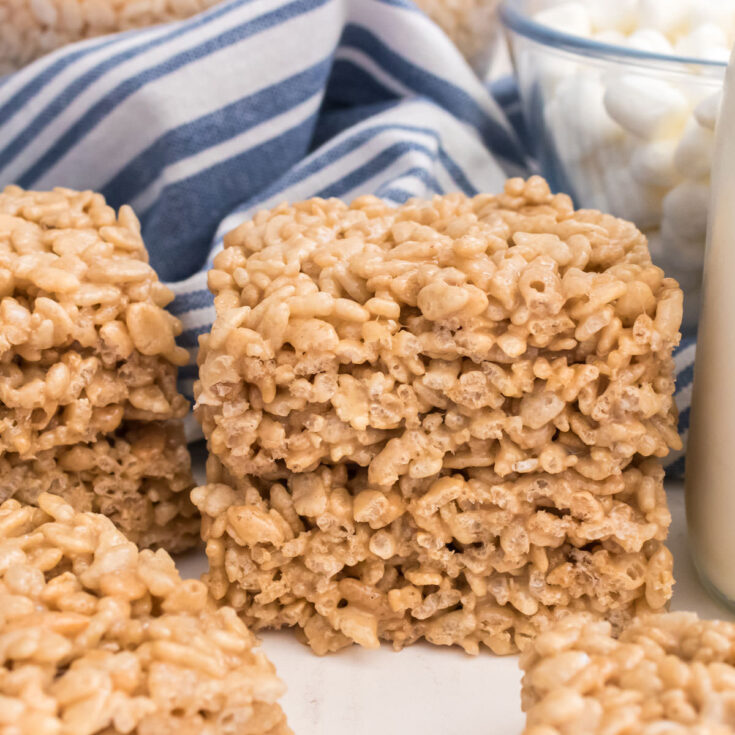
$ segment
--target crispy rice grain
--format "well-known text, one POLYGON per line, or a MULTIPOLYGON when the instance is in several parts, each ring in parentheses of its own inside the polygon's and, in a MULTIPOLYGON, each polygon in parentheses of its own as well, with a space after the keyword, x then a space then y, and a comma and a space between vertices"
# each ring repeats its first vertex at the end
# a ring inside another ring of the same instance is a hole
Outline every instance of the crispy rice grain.
POLYGON ((670 521, 656 459, 681 446, 677 431, 671 351, 678 342, 683 294, 651 261, 644 236, 631 224, 590 210, 574 211, 568 196, 551 194, 542 178, 509 180, 502 195, 449 195, 393 208, 370 196, 349 204, 317 199, 260 213, 227 235, 208 278, 218 314, 210 334, 202 338, 196 411, 211 451, 207 485, 192 496, 205 517, 203 533, 211 563, 210 584, 255 626, 298 624, 315 650, 328 651, 354 641, 373 646, 381 636, 399 646, 423 636, 438 643, 459 643, 473 652, 482 641, 494 650, 513 651, 560 611, 587 607, 619 624, 637 609, 664 607, 671 593, 671 556, 662 544, 670 521), (475 611, 481 602, 504 620, 495 628, 475 611), (356 602, 345 591, 359 582, 368 588, 356 602))
POLYGON ((174 554, 183 551, 197 544, 200 527, 199 517, 188 496, 193 485, 190 459, 181 425, 171 423, 128 423, 116 432, 92 443, 39 452, 34 459, 22 459, 11 453, 0 454, 0 502, 12 497, 24 503, 36 504, 41 493, 48 492, 60 495, 78 511, 99 512, 110 518, 126 536, 140 547, 161 547, 174 554))
POLYGON ((527 715, 526 735, 592 735, 623 732, 639 735, 727 735, 732 732, 732 714, 735 701, 735 625, 729 622, 701 620, 693 613, 678 612, 666 614, 641 616, 616 638, 608 623, 574 615, 566 618, 539 636, 523 653, 520 664, 524 671, 522 703, 527 715))
POLYGON ((284 689, 267 658, 255 650, 255 639, 231 608, 216 608, 201 581, 181 580, 172 559, 163 551, 139 551, 103 515, 76 512, 58 496, 41 494, 38 508, 7 500, 0 509, 0 735, 90 735, 99 734, 179 735, 287 735, 290 731, 277 701, 284 689))

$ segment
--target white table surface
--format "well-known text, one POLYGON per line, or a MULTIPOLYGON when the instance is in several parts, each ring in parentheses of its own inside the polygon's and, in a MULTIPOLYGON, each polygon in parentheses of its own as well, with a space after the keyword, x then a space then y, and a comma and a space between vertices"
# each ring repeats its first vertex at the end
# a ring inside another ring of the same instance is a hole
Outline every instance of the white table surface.
MULTIPOLYGON (((368 651, 355 646, 322 658, 313 655, 287 631, 262 634, 263 647, 289 688, 282 702, 294 733, 301 735, 519 735, 524 721, 520 708, 520 676, 516 657, 497 657, 487 652, 471 658, 459 649, 417 644, 396 654, 386 644, 379 651, 368 651)), ((699 583, 687 551, 683 486, 678 483, 668 483, 667 489, 673 520, 668 545, 674 555, 676 584, 671 609, 697 611, 702 617, 735 619, 731 614, 710 598, 699 583)), ((206 569, 206 560, 202 552, 179 557, 177 562, 184 577, 195 577, 206 569)))

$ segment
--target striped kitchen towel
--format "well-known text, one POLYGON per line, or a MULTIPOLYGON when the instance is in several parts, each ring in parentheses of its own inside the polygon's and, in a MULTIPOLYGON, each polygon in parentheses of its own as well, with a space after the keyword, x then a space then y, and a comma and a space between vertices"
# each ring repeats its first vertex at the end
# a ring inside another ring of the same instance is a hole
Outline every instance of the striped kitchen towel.
MULTIPOLYGON (((498 101, 472 71, 448 38, 409 0, 228 0, 186 21, 100 38, 66 47, 0 80, 0 186, 13 182, 30 189, 59 185, 100 190, 114 206, 128 202, 139 212, 152 264, 178 295, 171 306, 186 326, 181 343, 192 350, 192 362, 182 370, 182 390, 190 396, 196 372, 194 353, 198 336, 209 329, 213 316, 212 298, 206 288, 206 270, 225 233, 263 207, 314 196, 338 196, 348 200, 368 192, 393 202, 459 189, 465 192, 499 191, 506 176, 528 173, 529 163, 520 139, 498 101)), ((693 347, 680 351, 677 367, 685 377, 691 370, 693 347)), ((678 394, 686 401, 689 387, 678 394)))

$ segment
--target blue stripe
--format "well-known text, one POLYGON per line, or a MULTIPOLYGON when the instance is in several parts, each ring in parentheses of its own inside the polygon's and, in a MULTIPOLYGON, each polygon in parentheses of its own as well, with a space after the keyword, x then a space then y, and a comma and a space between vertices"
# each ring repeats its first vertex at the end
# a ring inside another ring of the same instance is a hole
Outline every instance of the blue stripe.
POLYGON ((209 307, 213 305, 213 296, 209 290, 201 289, 177 295, 168 307, 169 311, 177 315, 197 309, 209 307))
POLYGON ((404 203, 409 199, 415 195, 407 190, 387 185, 387 188, 380 188, 375 194, 384 200, 388 200, 400 203, 404 203))
POLYGON ((364 128, 342 141, 333 145, 321 154, 316 154, 301 163, 269 187, 234 211, 245 211, 270 198, 279 192, 292 186, 317 173, 327 166, 331 165, 384 132, 402 131, 425 134, 435 139, 438 145, 438 150, 442 150, 441 139, 435 130, 411 125, 385 123, 364 128))
POLYGON ((671 464, 666 467, 666 473, 667 477, 672 478, 680 478, 684 477, 685 471, 685 456, 681 456, 671 464))
MULTIPOLYGON (((41 91, 45 86, 76 61, 101 49, 119 43, 120 35, 109 37, 104 37, 96 42, 90 42, 81 49, 68 51, 58 59, 41 70, 37 75, 33 77, 4 103, 0 107, 0 125, 4 124, 9 119, 24 105, 41 91)), ((9 82, 10 75, 3 80, 9 82)))
POLYGON ((525 156, 512 132, 504 127, 479 106, 478 102, 464 90, 438 77, 401 56, 385 45, 380 39, 367 29, 356 25, 347 25, 343 34, 341 45, 358 49, 365 53, 382 68, 385 73, 397 79, 404 85, 423 95, 428 95, 457 118, 477 128, 485 144, 505 160, 521 165, 525 162, 525 156))
MULTIPOLYGON (((429 148, 414 142, 398 142, 387 148, 362 165, 336 181, 332 182, 317 192, 315 196, 325 198, 342 196, 387 168, 404 154, 413 151, 419 151, 429 154, 434 153, 429 148)), ((406 176, 412 176, 420 180, 435 191, 439 192, 441 188, 436 180, 426 169, 415 167, 397 175, 397 179, 406 176)))
POLYGON ((678 393, 693 383, 694 365, 693 363, 683 368, 676 376, 676 393, 678 393))
MULTIPOLYGON (((142 34, 146 40, 141 43, 104 60, 72 82, 41 110, 16 138, 8 143, 0 154, 0 169, 6 166, 11 161, 50 124, 54 122, 59 114, 63 111, 90 86, 108 71, 131 59, 141 55, 193 30, 205 26, 238 6, 225 6, 181 25, 177 24, 172 32, 150 39, 151 33, 142 34)), ((38 92, 40 88, 31 88, 25 93, 28 100, 38 92)), ((120 36, 115 36, 112 40, 106 41, 103 45, 109 44, 113 46, 120 42, 120 36)), ((1 110, 8 108, 10 112, 14 112, 11 99, 1 110)), ((40 78, 44 85, 51 80, 42 76, 40 78)), ((71 52, 80 56, 86 55, 82 52, 71 52)), ((54 76, 61 72, 62 68, 55 71, 54 76)))
POLYGON ((206 149, 228 140, 293 109, 318 93, 323 87, 329 72, 331 57, 330 56, 298 74, 165 133, 136 157, 105 185, 102 192, 113 203, 122 203, 128 201, 155 181, 166 167, 177 161, 190 157, 206 149))
POLYGON ((468 179, 459 165, 450 157, 446 153, 443 148, 439 148, 439 159, 444 167, 458 186, 459 189, 469 196, 474 196, 479 193, 475 186, 468 179))
POLYGON ((682 434, 687 431, 688 431, 690 423, 690 414, 691 410, 690 406, 686 406, 681 411, 679 415, 678 426, 678 430, 680 434, 682 434))
POLYGON ((377 0, 383 4, 409 10, 421 12, 412 0, 377 0))
POLYGON ((184 330, 177 338, 177 343, 178 345, 188 349, 198 347, 198 337, 209 332, 211 325, 205 325, 205 326, 194 328, 184 330))
POLYGON ((199 374, 198 371, 198 365, 194 363, 179 368, 178 375, 179 380, 196 380, 199 374))
MULTIPOLYGON (((289 4, 225 31, 217 37, 210 39, 196 47, 181 51, 158 65, 147 69, 135 76, 124 81, 102 98, 64 134, 56 142, 39 161, 19 177, 20 186, 29 187, 86 135, 91 130, 120 105, 124 100, 147 84, 172 73, 212 54, 289 20, 305 14, 331 1, 329 0, 295 0, 289 4)), ((5 165, 0 158, 0 166, 5 165)), ((8 148, 13 150, 12 143, 8 148)), ((206 23, 212 20, 208 17, 206 23)))
POLYGON ((297 122, 282 134, 184 179, 166 186, 159 198, 164 204, 155 205, 141 215, 146 241, 158 243, 151 253, 151 263, 164 281, 182 280, 201 270, 206 261, 219 222, 242 201, 243 192, 260 191, 271 183, 281 170, 273 167, 273 161, 288 167, 295 165, 307 147, 316 118, 316 114, 297 122))

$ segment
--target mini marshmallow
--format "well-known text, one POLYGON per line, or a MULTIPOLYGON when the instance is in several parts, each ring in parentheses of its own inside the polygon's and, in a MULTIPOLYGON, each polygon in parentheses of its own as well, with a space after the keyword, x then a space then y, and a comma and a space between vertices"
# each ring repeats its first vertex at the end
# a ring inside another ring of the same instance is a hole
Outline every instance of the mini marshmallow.
POLYGON ((704 98, 695 108, 693 114, 699 124, 709 130, 714 131, 719 113, 722 97, 721 89, 716 92, 704 98))
POLYGON ((691 118, 687 123, 683 134, 679 141, 674 157, 674 164, 679 173, 685 178, 694 179, 700 179, 709 176, 714 148, 714 132, 700 125, 695 118, 691 118))
POLYGON ((565 33, 586 37, 590 36, 592 32, 590 17, 587 7, 582 2, 565 2, 559 5, 542 10, 533 15, 534 20, 544 25, 565 33))
POLYGON ((622 34, 630 33, 635 27, 637 21, 638 7, 638 0, 586 0, 592 27, 595 31, 616 31, 622 34))
POLYGON ((596 33, 592 36, 593 40, 602 43, 619 46, 625 46, 627 42, 626 36, 619 31, 613 30, 604 30, 596 33))
POLYGON ((630 48, 657 54, 670 55, 674 53, 674 49, 669 41, 664 34, 654 28, 644 28, 636 31, 629 36, 625 44, 630 48))
POLYGON ((727 49, 728 41, 725 31, 713 23, 706 23, 696 27, 693 31, 679 39, 674 47, 677 54, 686 57, 719 60, 717 56, 722 54, 724 49, 725 56, 729 56, 727 49))
POLYGON ((665 190, 642 185, 634 179, 628 167, 623 160, 621 165, 609 164, 604 172, 605 185, 607 196, 607 206, 609 210, 617 212, 619 217, 635 222, 640 229, 644 231, 657 226, 661 220, 663 201, 665 190))
POLYGON ((682 129, 689 111, 689 104, 685 94, 664 80, 632 74, 625 74, 610 81, 604 96, 604 103, 609 115, 626 130, 639 137, 647 140, 675 135, 682 129))
MULTIPOLYGON (((641 0, 639 7, 639 28, 653 28, 670 37, 677 35, 688 30, 689 10, 689 3, 684 0, 641 0)), ((702 2, 708 0, 698 0, 702 2)))
POLYGON ((677 148, 677 141, 669 139, 640 144, 635 148, 630 160, 630 168, 632 176, 640 183, 647 186, 666 188, 672 188, 682 179, 674 165, 674 155, 677 148))
POLYGON ((735 2, 731 0, 698 0, 690 3, 688 20, 690 28, 694 29, 705 24, 712 24, 723 31, 729 39, 725 46, 730 46, 735 30, 735 2))
POLYGON ((668 193, 663 200, 663 209, 662 232, 665 240, 689 243, 704 243, 706 232, 710 189, 707 183, 692 181, 684 181, 668 193))
POLYGON ((622 138, 625 131, 608 115, 603 100, 606 89, 595 76, 579 74, 561 81, 554 99, 559 106, 560 124, 557 128, 565 129, 567 134, 573 138, 580 158, 593 153, 599 148, 622 138))

